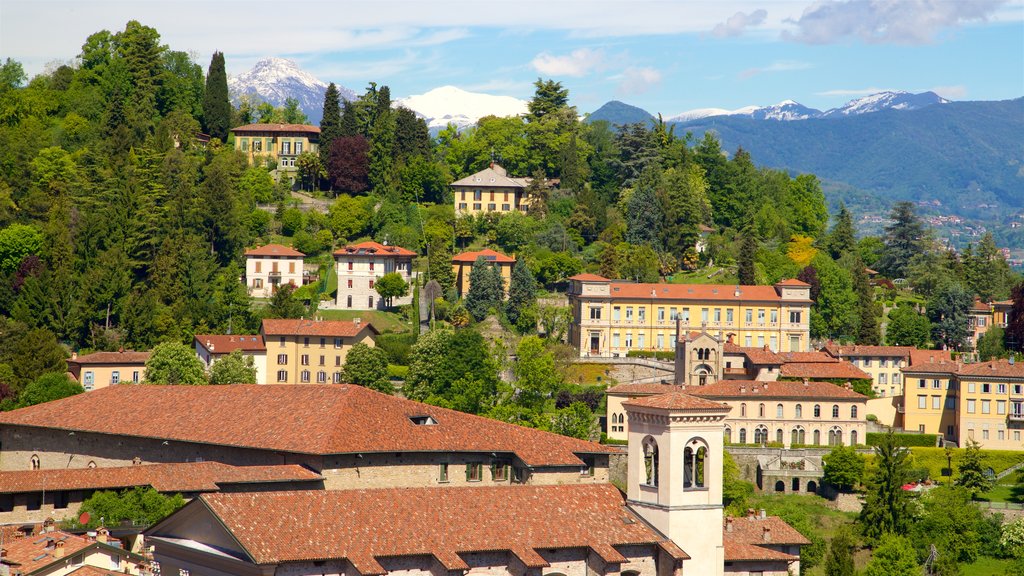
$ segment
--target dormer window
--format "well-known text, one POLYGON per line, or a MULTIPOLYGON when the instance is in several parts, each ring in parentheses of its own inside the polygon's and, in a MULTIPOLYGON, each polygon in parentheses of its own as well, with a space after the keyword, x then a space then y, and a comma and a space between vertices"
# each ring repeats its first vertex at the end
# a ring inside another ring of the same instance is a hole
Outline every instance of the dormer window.
POLYGON ((421 415, 417 416, 410 416, 409 418, 412 423, 419 426, 436 425, 437 421, 429 415, 421 415))

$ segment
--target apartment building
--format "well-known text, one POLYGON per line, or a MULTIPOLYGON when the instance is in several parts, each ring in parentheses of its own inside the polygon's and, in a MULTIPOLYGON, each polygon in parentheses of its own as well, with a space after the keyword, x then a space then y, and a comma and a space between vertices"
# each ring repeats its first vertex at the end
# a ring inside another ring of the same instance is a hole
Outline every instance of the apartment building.
POLYGON ((485 249, 477 251, 468 251, 455 255, 452 260, 453 273, 455 278, 455 287, 460 297, 465 297, 470 287, 470 275, 474 264, 479 258, 483 258, 489 265, 498 267, 502 279, 504 292, 506 296, 510 287, 512 270, 516 263, 516 259, 491 249, 485 249))
MULTIPOLYGON (((344 309, 365 310, 382 309, 387 305, 375 290, 375 283, 382 275, 390 273, 398 273, 406 283, 411 284, 414 278, 412 274, 412 259, 418 254, 401 247, 384 245, 376 242, 369 241, 346 246, 334 252, 338 282, 336 298, 336 307, 344 309)), ((412 303, 412 286, 407 296, 395 299, 390 304, 395 307, 412 303)))
POLYGON ((259 123, 239 126, 230 130, 234 136, 235 149, 245 153, 250 165, 265 165, 275 162, 279 171, 293 172, 297 170, 295 162, 303 152, 318 153, 318 147, 320 130, 317 126, 297 124, 276 124, 259 123))
POLYGON ((506 169, 492 162, 487 168, 450 184, 453 190, 455 213, 473 215, 485 213, 509 213, 518 211, 527 212, 529 202, 525 195, 525 190, 529 183, 528 179, 508 176, 506 169))
POLYGON ((222 335, 208 334, 204 335, 195 335, 193 342, 197 355, 208 371, 216 362, 238 349, 244 356, 253 358, 253 365, 256 370, 256 384, 267 384, 267 362, 266 347, 262 335, 252 334, 234 335, 230 334, 222 335))
POLYGON ((917 349, 907 346, 879 346, 857 345, 840 345, 830 342, 820 350, 838 359, 847 360, 871 376, 872 380, 872 388, 879 397, 894 397, 903 395, 903 382, 901 369, 910 366, 911 354, 917 349))
POLYGON ((279 286, 287 284, 298 287, 303 285, 303 259, 305 254, 289 247, 278 244, 270 244, 246 250, 245 255, 246 263, 245 282, 251 296, 258 298, 269 298, 275 293, 279 286))
POLYGON ((369 323, 362 322, 358 319, 351 321, 333 321, 318 319, 264 319, 261 334, 266 347, 266 373, 270 384, 321 384, 342 382, 342 371, 348 351, 358 342, 374 347, 374 338, 379 332, 369 323))
POLYGON ((145 365, 150 356, 150 352, 139 352, 122 349, 115 352, 97 352, 80 356, 75 352, 67 361, 68 373, 71 378, 82 385, 87 392, 113 385, 125 383, 132 383, 137 384, 143 381, 145 376, 145 365))
POLYGON ((809 316, 811 303, 808 284, 792 278, 770 286, 656 284, 612 280, 593 274, 580 274, 570 278, 568 297, 572 318, 568 339, 581 356, 613 357, 626 355, 630 351, 669 351, 675 348, 676 319, 681 321, 680 329, 687 332, 707 330, 746 348, 765 348, 777 352, 806 351, 809 346, 809 316))

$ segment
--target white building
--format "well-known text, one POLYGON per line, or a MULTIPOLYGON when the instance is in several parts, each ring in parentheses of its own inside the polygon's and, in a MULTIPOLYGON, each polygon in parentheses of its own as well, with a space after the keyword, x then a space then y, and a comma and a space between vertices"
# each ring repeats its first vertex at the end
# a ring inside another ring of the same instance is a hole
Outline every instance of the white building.
POLYGON ((289 284, 298 287, 303 285, 303 259, 305 254, 289 247, 277 244, 270 244, 245 251, 246 263, 245 282, 251 296, 259 298, 270 298, 280 285, 289 284))
POLYGON ((241 350, 243 356, 252 357, 256 370, 256 384, 267 384, 267 373, 266 348, 263 336, 259 334, 251 335, 211 335, 195 335, 194 344, 197 355, 207 370, 216 362, 235 350, 241 350))
POLYGON ((383 309, 387 305, 375 289, 375 284, 383 275, 394 272, 399 274, 406 283, 411 285, 407 296, 393 299, 390 306, 399 306, 412 303, 412 260, 417 254, 402 247, 382 245, 376 242, 368 241, 357 244, 346 246, 334 252, 338 279, 336 307, 342 309, 364 310, 383 309))

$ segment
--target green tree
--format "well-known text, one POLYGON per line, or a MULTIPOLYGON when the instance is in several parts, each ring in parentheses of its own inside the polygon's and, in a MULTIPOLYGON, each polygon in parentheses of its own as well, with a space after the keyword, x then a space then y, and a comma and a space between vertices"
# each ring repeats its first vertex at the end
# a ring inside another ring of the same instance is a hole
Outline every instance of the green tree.
POLYGON ((535 91, 534 96, 528 104, 528 118, 531 122, 539 120, 563 107, 567 106, 568 102, 568 90, 563 87, 561 83, 553 80, 544 80, 540 78, 534 83, 535 91))
POLYGON ((816 270, 820 285, 820 292, 812 310, 817 313, 820 322, 811 325, 814 336, 828 338, 849 337, 856 333, 859 321, 858 316, 858 298, 853 289, 853 280, 849 272, 823 254, 818 254, 811 262, 816 270))
POLYGON ((346 194, 341 194, 332 203, 328 213, 328 221, 331 229, 336 237, 349 240, 354 240, 365 233, 372 215, 372 205, 370 199, 363 197, 353 197, 346 194))
POLYGON ((1000 545, 1004 552, 1015 558, 1019 559, 1024 558, 1024 518, 1019 517, 1013 521, 1003 525, 1001 530, 1000 545))
POLYGON ((638 182, 638 186, 629 197, 626 206, 625 216, 627 229, 626 234, 626 240, 633 244, 646 244, 656 248, 658 244, 662 216, 655 192, 654 182, 655 174, 651 172, 645 174, 638 182))
POLYGON ((752 232, 748 230, 742 234, 742 242, 739 251, 739 255, 737 259, 738 267, 738 280, 741 285, 756 285, 754 261, 757 251, 757 242, 752 232))
POLYGON ((149 526, 166 517, 183 506, 185 501, 181 494, 163 495, 151 487, 136 487, 119 492, 107 491, 97 492, 83 501, 80 511, 89 513, 90 521, 86 528, 95 528, 100 526, 101 519, 107 525, 116 525, 124 521, 132 521, 138 525, 149 526))
POLYGON ((295 295, 296 288, 290 284, 284 284, 279 286, 272 296, 265 313, 265 318, 297 318, 302 317, 306 310, 304 305, 295 295))
POLYGON ((553 354, 546 349, 544 341, 536 336, 526 336, 520 342, 516 350, 517 359, 513 368, 515 392, 515 402, 523 407, 536 411, 541 411, 546 403, 563 383, 560 374, 556 369, 553 354))
POLYGON ((231 107, 228 91, 224 55, 218 51, 213 54, 207 75, 205 90, 203 98, 203 111, 204 129, 211 137, 226 142, 231 121, 231 107))
POLYGON ((981 444, 973 439, 969 439, 958 465, 958 473, 955 481, 956 485, 966 488, 973 495, 990 490, 993 484, 993 480, 985 474, 986 470, 981 451, 981 444))
POLYGON ((410 363, 405 385, 403 390, 408 398, 475 414, 484 413, 493 404, 498 384, 498 366, 492 357, 482 336, 471 329, 451 330, 435 329, 420 337, 413 347, 409 357, 410 363))
POLYGON ((978 295, 983 302, 989 302, 998 297, 1005 297, 1009 290, 1009 283, 1011 272, 1002 253, 996 245, 991 232, 987 232, 982 238, 972 258, 968 256, 969 252, 965 251, 964 260, 968 286, 973 293, 978 295))
POLYGON ((732 515, 739 515, 745 513, 749 499, 754 496, 754 486, 741 477, 739 468, 729 451, 723 451, 723 479, 722 492, 723 504, 727 512, 732 515))
POLYGON ((836 217, 836 222, 829 235, 827 240, 828 250, 833 259, 837 260, 845 254, 855 253, 857 250, 857 242, 855 236, 855 228, 853 222, 852 215, 846 207, 845 203, 841 203, 839 212, 836 217))
POLYGON ((856 340, 857 344, 870 345, 881 345, 881 336, 879 322, 879 317, 881 313, 881 306, 874 301, 874 289, 870 284, 866 268, 858 256, 854 255, 852 264, 853 288, 856 295, 858 304, 856 314, 858 322, 858 330, 856 340))
POLYGON ((825 576, 855 576, 856 572, 853 557, 855 546, 852 534, 847 528, 842 528, 836 534, 829 543, 828 553, 827 553, 824 566, 824 572, 825 576))
POLYGON ((363 343, 356 343, 349 351, 346 357, 343 373, 345 381, 363 386, 387 394, 393 394, 394 389, 388 378, 388 355, 382 348, 371 347, 363 343))
POLYGON ((874 450, 877 467, 868 479, 865 503, 859 516, 859 521, 866 536, 877 539, 886 534, 902 535, 906 533, 912 517, 907 494, 902 488, 910 476, 910 453, 908 449, 899 446, 892 431, 882 436, 874 450))
POLYGON ((824 469, 823 480, 842 489, 849 490, 859 485, 864 475, 865 459, 853 447, 843 446, 835 446, 827 455, 823 456, 824 469))
POLYGON ((929 491, 921 496, 921 513, 911 527, 911 540, 917 543, 919 555, 927 554, 928 545, 934 543, 943 554, 947 554, 956 562, 971 563, 978 559, 982 546, 982 531, 986 523, 981 510, 973 504, 970 490, 960 486, 940 486, 929 491))
POLYGON ((817 177, 812 174, 801 174, 789 182, 784 209, 787 219, 793 233, 816 238, 821 236, 828 219, 828 214, 823 193, 817 177))
POLYGON ((298 100, 292 97, 287 97, 283 107, 283 119, 285 124, 305 124, 309 121, 304 112, 300 108, 298 100))
POLYGON ((944 344, 953 350, 962 350, 966 343, 969 335, 968 318, 968 312, 973 302, 972 295, 959 284, 955 283, 949 283, 938 290, 928 302, 928 312, 932 325, 932 337, 935 342, 944 344))
POLYGON ((907 538, 897 534, 886 534, 881 537, 879 545, 873 550, 872 557, 865 571, 863 576, 919 576, 921 572, 913 546, 907 538))
POLYGON ((885 227, 884 243, 885 247, 881 258, 878 263, 881 272, 892 278, 906 278, 907 267, 915 256, 924 250, 926 237, 924 225, 920 218, 917 214, 913 203, 905 201, 895 204, 890 214, 891 223, 885 227))
POLYGON ((593 413, 584 402, 574 402, 567 407, 557 410, 551 418, 550 431, 562 435, 587 440, 593 439, 597 428, 596 420, 593 413))
POLYGON ((400 298, 409 294, 409 286, 398 272, 392 272, 386 274, 375 281, 374 288, 387 305, 391 306, 394 298, 400 298))
POLYGON ((235 384, 256 384, 257 372, 253 357, 244 355, 241 350, 234 350, 224 357, 214 362, 210 368, 209 383, 214 385, 235 384))
POLYGON ((70 380, 65 372, 52 372, 42 375, 26 387, 19 396, 19 407, 25 407, 52 401, 78 394, 84 392, 83 386, 70 380))
POLYGON ((906 302, 901 302, 887 314, 889 319, 886 330, 886 344, 894 346, 913 346, 919 348, 924 348, 928 342, 931 332, 931 324, 927 317, 917 312, 911 304, 906 302))
POLYGON ((1000 358, 1006 355, 1006 349, 1004 345, 1004 341, 1005 331, 1000 325, 992 325, 978 340, 976 350, 981 361, 987 361, 996 358, 1000 358))
POLYGON ((527 317, 533 321, 531 326, 523 325, 520 331, 525 332, 536 328, 536 318, 528 314, 523 313, 536 304, 536 282, 528 267, 522 260, 518 260, 515 264, 510 278, 509 295, 505 308, 506 316, 511 323, 519 328, 519 322, 522 317, 527 317))
POLYGON ((491 310, 500 306, 503 291, 499 282, 500 276, 496 277, 492 270, 493 266, 487 262, 485 258, 481 256, 474 263, 471 269, 469 277, 470 286, 465 298, 465 306, 472 316, 478 321, 483 320, 491 310))
POLYGON ((44 238, 38 229, 32 226, 21 224, 12 224, 0 230, 0 273, 7 274, 16 270, 24 258, 33 254, 39 254, 43 248, 44 238))
POLYGON ((207 384, 207 378, 202 363, 198 358, 193 349, 179 342, 165 342, 155 347, 146 363, 145 374, 145 382, 149 384, 172 384, 195 385, 207 384))
POLYGON ((22 64, 7 57, 0 69, 0 94, 20 87, 27 79, 22 64))

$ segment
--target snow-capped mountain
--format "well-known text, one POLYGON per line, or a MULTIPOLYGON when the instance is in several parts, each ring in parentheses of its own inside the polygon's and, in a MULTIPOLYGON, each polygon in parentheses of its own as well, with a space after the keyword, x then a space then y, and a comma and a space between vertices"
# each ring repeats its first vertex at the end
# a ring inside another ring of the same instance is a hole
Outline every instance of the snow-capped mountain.
MULTIPOLYGON (((228 87, 232 99, 236 104, 240 96, 248 94, 276 106, 282 106, 287 98, 295 98, 312 124, 318 124, 322 117, 323 99, 327 84, 311 74, 300 69, 294 61, 275 57, 258 61, 252 69, 228 80, 228 87)), ((339 85, 338 90, 342 99, 347 100, 353 99, 357 96, 352 90, 339 85)))
POLYGON ((429 129, 442 129, 450 123, 455 124, 460 130, 473 125, 482 117, 490 115, 502 117, 523 115, 527 113, 527 101, 507 96, 500 96, 471 92, 452 86, 443 86, 429 91, 424 94, 397 99, 393 105, 408 108, 427 121, 429 129))
POLYGON ((731 110, 720 108, 702 108, 690 110, 665 119, 666 122, 686 122, 699 119, 716 116, 747 115, 758 108, 755 106, 749 106, 735 110, 731 110))
POLYGON ((912 110, 935 104, 946 104, 951 102, 930 91, 917 94, 903 91, 885 91, 850 101, 840 107, 831 109, 820 115, 824 117, 848 116, 876 112, 886 109, 905 110, 912 110))
POLYGON ((801 120, 818 117, 822 114, 820 110, 810 108, 792 100, 786 100, 778 104, 755 109, 750 115, 753 119, 764 120, 777 120, 782 121, 801 120))

